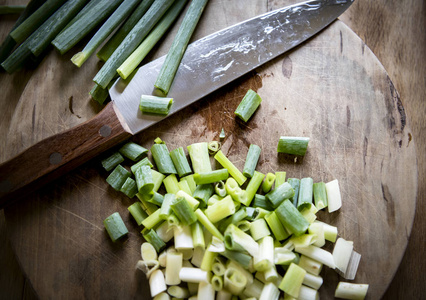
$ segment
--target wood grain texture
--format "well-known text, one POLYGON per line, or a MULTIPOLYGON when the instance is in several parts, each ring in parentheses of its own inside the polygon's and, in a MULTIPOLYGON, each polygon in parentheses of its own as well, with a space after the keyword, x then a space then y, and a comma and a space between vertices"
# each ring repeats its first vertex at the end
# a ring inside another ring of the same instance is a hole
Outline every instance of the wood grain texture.
MULTIPOLYGON (((424 151, 424 139, 419 140, 422 136, 422 130, 425 126, 423 117, 425 110, 424 103, 420 100, 424 99, 424 89, 411 87, 424 87, 424 44, 424 35, 416 33, 424 27, 424 7, 421 1, 413 1, 408 5, 400 5, 395 1, 378 1, 358 0, 350 10, 341 18, 355 30, 373 50, 377 54, 384 65, 401 96, 401 101, 410 121, 416 146, 418 150, 424 151), (423 22, 418 19, 412 17, 413 15, 423 17, 423 22), (395 50, 399 50, 400 56, 394 56, 395 50), (396 7, 400 13, 392 11, 396 7), (422 45, 422 49, 415 45, 422 45)), ((384 298, 389 299, 398 299, 405 298, 416 299, 421 294, 424 277, 422 273, 422 262, 415 258, 423 248, 424 232, 424 226, 419 218, 417 217, 413 231, 413 236, 417 235, 417 239, 412 239, 408 248, 407 255, 401 268, 390 288, 390 292, 384 298), (402 297, 408 295, 412 297, 402 297)), ((18 89, 6 92, 12 95, 7 103, 7 112, 13 112, 17 101, 13 96, 19 95, 19 86, 25 86, 25 82, 20 84, 18 79, 24 78, 29 73, 21 72, 19 76, 8 77, 12 82, 15 77, 14 84, 18 89)), ((418 159, 420 167, 419 172, 420 176, 418 206, 422 209, 421 201, 423 196, 420 192, 424 186, 424 159, 420 155, 418 159)), ((248 79, 249 84, 240 81, 241 89, 238 93, 232 91, 229 97, 242 93, 244 88, 248 86, 258 88, 264 82, 255 76, 255 80, 248 79)), ((82 107, 78 102, 74 110, 79 114, 85 113, 86 99, 84 99, 82 107)), ((237 21, 240 10, 223 17, 237 21)), ((213 126, 212 116, 206 113, 206 124, 213 126)), ((259 4, 259 7, 253 8, 245 6, 244 9, 256 11, 263 9, 265 6, 259 4)), ((210 7, 216 6, 223 9, 218 2, 211 1, 210 7)), ((6 285, 7 288, 1 291, 10 291, 15 290, 10 285, 6 285)), ((268 1, 267 6, 272 7, 278 1, 268 1)), ((28 146, 34 142, 21 138, 22 143, 26 142, 28 146)), ((74 119, 76 123, 80 121, 75 115, 66 120, 74 119)), ((52 121, 45 127, 55 128, 52 121)), ((15 289, 23 291, 23 287, 18 285, 15 289)), ((7 113, 5 118, 12 118, 7 113)), ((9 127, 0 128, 7 131, 9 127)), ((7 154, 2 152, 3 159, 7 154)), ((3 125, 8 123, 2 119, 3 125)), ((211 30, 219 29, 212 26, 211 30)), ((385 196, 387 188, 383 189, 385 196)), ((46 131, 42 134, 50 135, 46 131)), ((288 74, 288 68, 284 68, 288 74)), ((76 97, 77 101, 82 98, 76 97)), ((68 123, 63 121, 62 125, 68 123)))

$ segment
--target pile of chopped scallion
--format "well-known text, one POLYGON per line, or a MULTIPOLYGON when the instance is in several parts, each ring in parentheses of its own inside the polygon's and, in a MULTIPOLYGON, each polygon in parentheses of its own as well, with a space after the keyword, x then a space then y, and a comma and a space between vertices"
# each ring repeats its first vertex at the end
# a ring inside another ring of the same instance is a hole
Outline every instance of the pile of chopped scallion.
MULTIPOLYGON (((256 170, 261 150, 257 145, 249 145, 243 172, 239 170, 219 148, 216 141, 214 148, 206 142, 195 143, 187 146, 188 159, 184 148, 180 147, 171 151, 161 139, 157 138, 151 148, 152 162, 148 157, 148 150, 132 142, 125 144, 119 151, 102 161, 103 167, 111 172, 106 181, 116 190, 122 192, 131 198, 136 196, 139 200, 127 208, 135 221, 143 228, 141 232, 145 242, 141 246, 141 259, 135 265, 147 275, 152 299, 259 299, 263 300, 286 299, 319 299, 319 290, 323 283, 321 272, 323 266, 334 269, 346 280, 354 280, 360 256, 353 248, 353 243, 338 236, 337 227, 317 220, 316 211, 328 208, 329 212, 337 211, 342 203, 338 181, 314 182, 312 178, 286 178, 286 171, 277 171, 264 174, 256 170), (215 170, 211 167, 210 154, 223 167, 215 170), (333 252, 322 249, 327 243, 335 243, 333 252), (129 169, 122 166, 127 157, 132 163, 129 169)), ((336 288, 335 297, 346 299, 364 299, 369 285, 341 281, 336 288)), ((105 220, 104 224, 113 242, 128 234, 119 214, 114 213, 105 220)), ((281 137, 278 143, 282 145, 286 137, 281 137)), ((303 144, 304 152, 307 145, 303 144)))
POLYGON ((90 92, 92 98, 102 104, 108 99, 108 89, 120 75, 124 80, 134 72, 157 43, 161 40, 178 18, 189 1, 188 8, 178 30, 157 80, 155 86, 163 95, 167 95, 178 67, 191 37, 200 19, 208 0, 52 0, 32 0, 24 7, 18 7, 2 6, 1 13, 17 13, 21 14, 15 25, 0 47, 0 65, 7 73, 12 73, 26 66, 38 64, 48 51, 48 47, 52 45, 61 54, 65 54, 84 41, 87 37, 91 37, 81 51, 75 53, 70 60, 79 68, 94 54, 105 63, 93 79, 95 84, 90 92))

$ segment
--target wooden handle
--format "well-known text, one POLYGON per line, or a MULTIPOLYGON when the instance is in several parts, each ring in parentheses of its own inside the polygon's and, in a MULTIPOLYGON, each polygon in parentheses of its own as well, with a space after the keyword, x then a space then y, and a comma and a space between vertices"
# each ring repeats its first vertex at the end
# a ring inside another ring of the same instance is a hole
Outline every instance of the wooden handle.
POLYGON ((124 130, 114 110, 112 101, 97 115, 90 120, 82 124, 64 132, 53 136, 41 141, 10 160, 0 165, 0 210, 14 200, 34 191, 49 182, 77 167, 99 154, 115 145, 129 138, 132 135, 124 130))

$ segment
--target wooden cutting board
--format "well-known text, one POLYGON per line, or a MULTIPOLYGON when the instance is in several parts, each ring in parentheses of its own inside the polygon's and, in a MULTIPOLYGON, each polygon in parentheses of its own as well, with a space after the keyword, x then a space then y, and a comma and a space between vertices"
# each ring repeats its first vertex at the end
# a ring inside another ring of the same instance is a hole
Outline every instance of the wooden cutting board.
MULTIPOLYGON (((222 151, 241 169, 249 146, 253 142, 263 149, 257 170, 263 172, 286 171, 288 177, 311 177, 316 181, 339 180, 343 201, 341 210, 332 214, 321 212, 318 218, 339 227, 339 236, 354 241, 354 249, 363 256, 355 282, 370 284, 368 299, 377 299, 382 296, 396 271, 406 247, 414 215, 417 186, 416 156, 408 121, 398 94, 379 61, 363 42, 343 22, 337 21, 308 42, 227 86, 132 139, 149 148, 157 136, 166 141, 170 150, 196 142, 216 140, 222 127, 227 132, 222 151), (276 153, 277 142, 280 135, 307 136, 311 138, 307 155, 302 159, 276 153), (235 119, 233 112, 249 88, 256 90, 263 99, 262 105, 250 121, 244 124, 235 119)), ((93 299, 149 299, 149 289, 143 274, 134 267, 140 257, 141 229, 134 223, 126 208, 135 201, 115 191, 104 182, 107 174, 101 167, 97 158, 4 211, 11 241, 22 267, 40 298, 93 299), (102 225, 102 220, 115 211, 121 214, 129 230, 128 238, 116 244, 111 242, 102 225)), ((10 120, 2 120, 2 161, 42 139, 81 123, 95 115, 102 107, 90 101, 87 91, 92 87, 91 79, 100 66, 94 57, 78 70, 69 60, 73 53, 61 56, 52 51, 35 71, 23 71, 12 76, 1 74, 2 102, 9 101, 15 104, 10 120)), ((211 1, 196 32, 195 39, 245 19, 297 1, 211 1)), ((337 283, 341 278, 333 271, 326 268, 322 274, 326 280, 320 292, 323 299, 331 298, 337 283)), ((149 59, 165 53, 172 40, 169 36, 149 59)))

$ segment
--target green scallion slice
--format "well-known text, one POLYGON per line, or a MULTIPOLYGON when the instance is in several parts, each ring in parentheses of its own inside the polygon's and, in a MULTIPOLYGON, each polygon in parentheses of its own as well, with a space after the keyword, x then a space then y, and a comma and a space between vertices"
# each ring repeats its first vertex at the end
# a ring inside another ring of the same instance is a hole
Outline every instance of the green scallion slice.
POLYGON ((287 182, 290 184, 294 191, 294 194, 291 198, 290 196, 290 201, 292 202, 295 207, 297 207, 299 191, 300 189, 300 179, 296 178, 288 178, 287 182))
POLYGON ((272 207, 276 208, 286 199, 288 199, 294 196, 294 190, 290 184, 288 183, 284 183, 265 195, 266 199, 270 202, 272 207))
POLYGON ((170 154, 171 158, 179 176, 180 177, 184 177, 192 173, 192 171, 183 149, 182 147, 179 147, 170 152, 170 154))
POLYGON ((215 188, 212 184, 208 183, 206 184, 202 184, 198 185, 193 193, 193 197, 198 200, 200 201, 200 207, 202 208, 206 207, 209 199, 213 194, 215 190, 215 188))
POLYGON ((142 166, 136 170, 135 175, 138 192, 144 195, 153 193, 154 184, 151 169, 148 165, 143 165, 145 166, 142 166))
POLYGON ((243 171, 243 175, 249 178, 251 178, 253 175, 259 159, 261 151, 261 149, 258 145, 251 144, 248 151, 243 171))
POLYGON ((128 234, 128 231, 119 213, 115 212, 104 220, 103 222, 104 226, 112 241, 115 242, 128 234))
POLYGON ((140 226, 144 220, 148 217, 148 215, 143 209, 140 202, 135 202, 135 203, 128 207, 128 209, 130 213, 133 217, 138 225, 140 226))
POLYGON ((225 156, 221 150, 219 150, 214 157, 224 168, 228 170, 229 174, 237 181, 240 186, 245 182, 247 178, 243 175, 233 163, 225 156))
POLYGON ((212 171, 208 150, 208 143, 204 142, 200 142, 202 143, 195 143, 188 146, 187 147, 188 151, 192 164, 193 169, 195 173, 199 173, 210 172, 212 171))
POLYGON ((133 198, 138 192, 138 190, 137 185, 135 180, 129 177, 126 180, 120 189, 121 193, 122 192, 130 198, 133 198))
POLYGON ((275 174, 273 173, 267 173, 262 185, 262 189, 264 193, 268 193, 271 189, 275 181, 275 174))
POLYGON ((141 98, 139 108, 143 113, 167 115, 168 114, 173 103, 173 98, 168 98, 149 95, 142 95, 141 98))
POLYGON ((256 194, 262 184, 263 178, 264 180, 265 175, 257 171, 254 171, 253 175, 248 184, 246 188, 247 200, 246 202, 242 203, 243 204, 247 206, 249 206, 252 201, 256 196, 256 194))
POLYGON ((220 169, 209 172, 197 173, 194 174, 194 179, 197 185, 204 184, 213 183, 221 181, 228 179, 229 175, 229 173, 227 169, 220 169))
POLYGON ((291 202, 287 199, 282 202, 276 209, 275 212, 279 219, 282 223, 284 227, 290 230, 295 236, 299 236, 305 233, 309 227, 309 223, 291 202))
POLYGON ((152 229, 146 230, 145 229, 141 232, 145 240, 151 244, 155 249, 158 252, 156 253, 160 253, 166 246, 165 242, 159 237, 155 230, 152 229))
POLYGON ((154 85, 165 97, 168 93, 187 46, 205 7, 208 1, 209 0, 193 0, 190 5, 181 24, 172 44, 163 64, 156 81, 154 85))
POLYGON ((101 163, 103 167, 106 171, 110 171, 116 167, 118 165, 124 161, 124 159, 122 155, 118 152, 116 152, 114 153, 108 157, 102 160, 101 163))
POLYGON ((157 167, 158 171, 164 174, 176 174, 177 172, 169 153, 168 149, 166 145, 167 144, 154 144, 151 148, 151 153, 157 167))
POLYGON ((278 143, 277 152, 295 155, 304 156, 306 153, 308 147, 309 139, 310 138, 304 137, 293 137, 281 136, 278 143))
POLYGON ((299 211, 301 211, 306 208, 306 209, 310 209, 313 199, 313 179, 311 178, 302 178, 300 181, 300 187, 297 207, 299 211))
POLYGON ((174 200, 170 205, 173 211, 179 219, 183 225, 190 225, 196 222, 197 221, 197 217, 189 204, 184 197, 178 197, 174 199, 174 200))
POLYGON ((247 122, 258 108, 262 100, 260 96, 254 91, 250 89, 249 89, 245 95, 235 111, 235 115, 245 122, 247 122))
POLYGON ((153 165, 150 161, 148 157, 146 157, 136 163, 130 167, 133 174, 137 171, 136 170, 142 166, 146 165, 150 167, 151 169, 153 166, 153 165))
POLYGON ((125 168, 119 164, 115 168, 107 178, 106 180, 115 190, 120 191, 121 188, 125 182, 131 175, 131 173, 125 168))
POLYGON ((141 159, 143 155, 147 155, 148 151, 149 150, 133 142, 129 142, 125 144, 118 151, 124 156, 132 160, 133 161, 137 161, 141 159))
POLYGON ((319 210, 323 209, 323 208, 327 207, 328 203, 326 189, 325 183, 323 182, 313 183, 313 195, 315 203, 316 208, 319 210))

